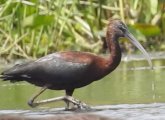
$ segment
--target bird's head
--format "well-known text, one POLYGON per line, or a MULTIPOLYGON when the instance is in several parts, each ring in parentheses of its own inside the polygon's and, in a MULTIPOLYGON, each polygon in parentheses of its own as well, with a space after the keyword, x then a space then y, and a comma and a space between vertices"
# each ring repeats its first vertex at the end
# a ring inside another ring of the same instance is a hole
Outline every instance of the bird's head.
MULTIPOLYGON (((127 38, 130 42, 134 45, 143 53, 149 64, 151 68, 153 67, 152 64, 150 57, 146 51, 143 47, 129 31, 126 25, 127 24, 124 24, 121 20, 117 19, 110 19, 107 31, 107 34, 112 35, 110 34, 115 34, 117 38, 123 37, 127 38)), ((115 39, 117 40, 119 39, 115 39)))
POLYGON ((108 29, 108 33, 113 34, 114 34, 118 37, 124 37, 125 32, 129 30, 128 29, 127 27, 121 20, 117 19, 110 19, 109 22, 108 29))

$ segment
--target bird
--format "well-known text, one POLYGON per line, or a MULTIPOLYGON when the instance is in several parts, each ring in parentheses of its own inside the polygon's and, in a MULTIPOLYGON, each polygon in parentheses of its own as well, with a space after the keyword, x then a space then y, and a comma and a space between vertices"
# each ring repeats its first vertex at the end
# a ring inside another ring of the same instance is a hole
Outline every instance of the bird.
POLYGON ((93 53, 76 51, 65 51, 52 53, 40 58, 26 63, 18 64, 2 72, 0 78, 4 81, 17 82, 22 81, 26 81, 36 86, 41 87, 41 90, 36 94, 28 101, 28 105, 32 107, 36 107, 40 105, 63 100, 66 104, 66 109, 71 109, 70 103, 71 104, 81 109, 90 107, 88 105, 73 97, 73 93, 75 89, 83 87, 88 85, 95 81, 101 80, 104 77, 114 71, 121 61, 122 53, 119 43, 120 38, 125 37, 143 53, 149 64, 152 68, 152 63, 151 59, 149 55, 143 47, 129 31, 127 25, 119 19, 114 19, 110 18, 107 26, 106 37, 106 42, 110 53, 109 57, 105 58, 93 53), (65 90, 65 95, 63 96, 47 99, 45 100, 35 101, 37 97, 47 89, 56 90, 65 90))

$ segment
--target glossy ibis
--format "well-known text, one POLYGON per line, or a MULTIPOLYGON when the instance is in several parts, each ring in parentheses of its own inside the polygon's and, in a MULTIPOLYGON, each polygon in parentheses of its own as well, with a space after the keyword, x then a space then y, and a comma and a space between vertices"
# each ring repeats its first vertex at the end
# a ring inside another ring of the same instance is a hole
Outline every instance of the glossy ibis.
POLYGON ((15 66, 1 73, 1 78, 6 81, 6 80, 10 80, 11 82, 26 81, 37 86, 42 87, 42 88, 33 98, 29 100, 28 104, 32 107, 35 107, 41 104, 62 100, 66 102, 68 110, 70 108, 69 103, 73 103, 75 105, 79 108, 83 108, 87 105, 73 98, 72 95, 75 89, 85 86, 104 77, 113 71, 119 64, 121 60, 121 50, 118 41, 120 37, 124 37, 129 39, 145 56, 151 67, 152 63, 149 56, 145 50, 141 45, 128 30, 126 25, 120 20, 116 19, 110 19, 107 29, 106 38, 107 45, 111 53, 110 57, 106 59, 91 53, 70 51, 71 52, 57 52, 27 63, 15 65, 15 66), (34 101, 40 94, 47 89, 58 90, 65 90, 66 94, 65 96, 53 98, 51 99, 34 102, 34 101))

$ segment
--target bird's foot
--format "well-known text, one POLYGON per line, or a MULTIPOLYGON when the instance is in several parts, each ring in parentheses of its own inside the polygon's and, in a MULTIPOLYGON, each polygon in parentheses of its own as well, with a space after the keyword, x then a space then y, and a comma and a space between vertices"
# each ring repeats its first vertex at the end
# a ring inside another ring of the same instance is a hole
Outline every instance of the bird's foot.
POLYGON ((33 100, 29 100, 28 103, 29 106, 33 108, 37 107, 38 105, 36 102, 35 104, 33 100))
POLYGON ((82 110, 89 110, 90 108, 91 107, 86 104, 85 103, 73 98, 74 97, 68 96, 67 95, 65 101, 69 102, 68 103, 67 106, 65 110, 79 110, 77 109, 82 110), (70 106, 69 103, 71 103, 75 106, 70 106))
POLYGON ((74 111, 79 110, 77 111, 82 110, 86 110, 84 111, 89 110, 91 110, 90 106, 86 105, 87 104, 80 102, 82 103, 74 104, 72 105, 74 106, 66 107, 65 110, 68 111, 74 111))
POLYGON ((80 101, 76 101, 78 102, 77 106, 79 109, 83 109, 88 110, 90 109, 90 105, 89 107, 86 103, 80 101))

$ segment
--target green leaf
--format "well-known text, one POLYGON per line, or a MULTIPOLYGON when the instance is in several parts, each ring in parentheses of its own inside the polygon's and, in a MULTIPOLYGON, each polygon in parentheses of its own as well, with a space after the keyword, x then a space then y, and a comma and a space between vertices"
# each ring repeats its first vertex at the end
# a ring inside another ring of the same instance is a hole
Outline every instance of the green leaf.
POLYGON ((142 34, 139 30, 135 28, 131 25, 128 25, 128 27, 131 33, 133 33, 133 34, 137 40, 141 41, 146 42, 146 36, 145 38, 144 34, 142 34))
POLYGON ((159 35, 161 31, 159 27, 155 25, 145 24, 143 24, 137 23, 132 26, 133 27, 137 29, 146 36, 154 36, 159 35))
POLYGON ((31 15, 27 17, 24 19, 22 25, 23 23, 23 27, 30 27, 34 28, 45 25, 50 25, 54 20, 54 16, 52 15, 38 15, 34 14, 32 15, 31 15))

